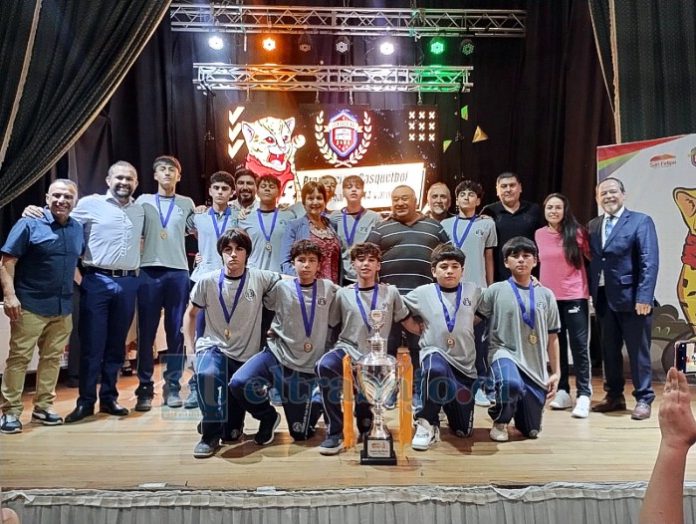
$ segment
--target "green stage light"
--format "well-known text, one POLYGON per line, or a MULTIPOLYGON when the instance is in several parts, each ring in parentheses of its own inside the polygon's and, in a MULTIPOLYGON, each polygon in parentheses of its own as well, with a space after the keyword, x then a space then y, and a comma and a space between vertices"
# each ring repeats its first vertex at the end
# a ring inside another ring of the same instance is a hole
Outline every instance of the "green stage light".
POLYGON ((429 48, 431 54, 436 55, 440 55, 444 53, 446 47, 444 38, 439 37, 435 37, 430 41, 429 48))

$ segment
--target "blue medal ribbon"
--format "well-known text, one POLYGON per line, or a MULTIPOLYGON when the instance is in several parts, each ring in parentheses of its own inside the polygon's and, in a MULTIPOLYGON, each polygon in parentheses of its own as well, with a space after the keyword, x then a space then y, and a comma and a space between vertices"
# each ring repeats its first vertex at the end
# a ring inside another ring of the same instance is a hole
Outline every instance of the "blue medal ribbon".
POLYGON ((534 285, 530 280, 529 292, 530 294, 530 309, 528 313, 517 287, 512 277, 509 277, 508 282, 512 288, 518 304, 520 308, 522 320, 533 330, 535 329, 535 312, 534 285))
POLYGON ((295 279, 295 283, 296 291, 300 306, 304 325, 305 333, 308 339, 312 337, 311 336, 316 311, 317 297, 317 281, 315 280, 312 286, 311 308, 309 314, 307 312, 306 306, 299 279, 295 279))
POLYGON ((160 195, 156 193, 155 197, 158 210, 162 227, 165 230, 170 219, 175 203, 175 196, 171 198, 167 212, 166 217, 162 213, 160 202, 160 195))
MULTIPOLYGON (((367 314, 365 310, 360 296, 358 284, 354 284, 355 296, 356 302, 361 315, 364 322, 367 327, 369 333, 371 333, 372 329, 369 322, 367 314)), ((378 283, 375 283, 371 301, 370 312, 376 309, 379 289, 378 283)))
POLYGON ((348 232, 347 223, 347 217, 349 216, 345 208, 342 209, 343 219, 343 229, 347 245, 352 246, 354 241, 358 225, 361 218, 365 210, 361 208, 360 212, 355 216, 354 221, 350 233, 348 232))
POLYGON ((453 235, 455 244, 457 248, 461 249, 462 246, 468 235, 473 224, 478 216, 476 214, 471 217, 462 237, 457 239, 458 234, 457 233, 459 221, 462 220, 459 215, 456 217, 453 230, 453 235))
POLYGON ((222 292, 225 275, 224 274, 224 269, 221 269, 218 283, 219 297, 219 301, 221 305, 225 319, 228 325, 236 309, 244 287, 246 278, 246 270, 243 274, 240 280, 239 285, 234 297, 231 311, 227 309, 227 307, 223 297, 223 292, 222 292))
POLYGON ((263 212, 259 209, 256 210, 259 224, 261 230, 264 237, 266 241, 270 243, 272 235, 276 226, 277 217, 278 217, 279 210, 277 207, 274 212, 271 226, 269 234, 267 233, 265 227, 263 219, 263 212))
POLYGON ((210 208, 209 213, 212 222, 215 230, 216 238, 219 239, 221 235, 226 229, 231 210, 228 206, 223 214, 224 218, 221 230, 218 226, 217 214, 215 213, 213 208, 210 208))
POLYGON ((462 287, 461 283, 457 286, 456 305, 454 313, 450 318, 450 315, 444 300, 443 299, 439 284, 435 284, 436 291, 443 310, 444 315, 447 327, 449 333, 453 333, 452 332, 455 326, 457 314, 461 304, 462 291, 462 287))

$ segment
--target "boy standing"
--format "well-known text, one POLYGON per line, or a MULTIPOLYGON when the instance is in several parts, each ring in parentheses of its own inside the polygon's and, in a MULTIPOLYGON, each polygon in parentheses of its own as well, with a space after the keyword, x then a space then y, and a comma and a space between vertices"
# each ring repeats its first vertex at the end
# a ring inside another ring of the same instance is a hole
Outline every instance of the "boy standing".
POLYGON ((465 257, 461 250, 451 245, 441 245, 432 252, 431 267, 435 283, 420 286, 406 295, 404 299, 412 314, 422 319, 423 329, 419 343, 420 349, 422 407, 416 411, 416 431, 412 443, 412 449, 425 451, 439 439, 439 414, 441 407, 445 411, 451 431, 461 437, 468 437, 472 432, 473 413, 472 390, 476 379, 474 333, 475 312, 481 297, 481 289, 472 282, 461 282, 465 264, 465 257))
POLYGON ((364 195, 364 181, 358 175, 352 175, 345 178, 342 184, 343 196, 346 201, 346 207, 331 213, 329 220, 338 234, 341 243, 343 270, 343 284, 347 285, 356 282, 357 278, 351 255, 351 250, 353 246, 365 241, 375 223, 381 220, 380 215, 372 210, 367 210, 362 207, 362 199, 364 195))
POLYGON ((229 384, 232 395, 260 424, 255 440, 258 445, 270 444, 281 418, 269 401, 267 386, 272 385, 282 393, 283 405, 291 436, 297 441, 306 440, 314 433, 313 422, 319 417, 311 411, 311 393, 315 383, 313 371, 315 361, 324 353, 329 326, 329 313, 338 287, 329 280, 316 278, 322 259, 322 251, 309 240, 299 240, 291 247, 291 258, 298 278, 279 281, 264 297, 264 306, 276 312, 267 346, 262 352, 254 356, 235 372, 229 384))
MULTIPOLYGON (((343 415, 341 407, 341 394, 343 386, 343 358, 347 353, 353 361, 358 361, 369 348, 367 340, 373 332, 369 321, 371 310, 383 310, 385 323, 380 330, 386 341, 393 322, 412 322, 414 330, 419 328, 411 318, 396 287, 377 283, 377 276, 380 266, 381 251, 374 243, 362 243, 354 246, 349 252, 357 282, 338 290, 332 312, 332 322, 342 324, 338 341, 332 350, 322 356, 316 363, 315 372, 319 382, 324 415, 328 423, 327 437, 318 449, 322 455, 335 455, 343 449, 343 415)), ((369 430, 372 422, 372 413, 369 404, 358 394, 355 405, 355 414, 360 434, 369 430)))
POLYGON ((489 436, 493 441, 504 442, 509 439, 507 426, 514 416, 516 428, 527 438, 536 438, 541 429, 542 415, 545 401, 555 396, 560 376, 558 334, 560 322, 556 301, 552 291, 532 281, 532 270, 537 264, 537 248, 533 241, 519 235, 507 241, 502 249, 505 265, 512 275, 508 280, 495 283, 485 290, 478 314, 489 321, 491 364, 496 389, 496 404, 488 410, 494 422, 489 436), (550 376, 547 371, 547 358, 553 371, 550 376))
MULTIPOLYGON (((482 200, 484 193, 481 184, 470 180, 465 180, 458 184, 455 191, 456 201, 459 212, 457 216, 445 219, 442 225, 453 244, 464 253, 466 260, 463 276, 463 280, 475 283, 481 289, 487 288, 494 280, 494 249, 497 245, 497 236, 495 222, 486 215, 478 215, 476 211, 482 200)), ((479 322, 475 327, 474 334, 476 346, 476 370, 481 380, 478 385, 482 386, 484 378, 488 377, 488 343, 486 333, 487 327, 485 322, 479 322)), ((475 393, 475 404, 484 407, 488 407, 492 404, 481 386, 475 393)))
POLYGON ((220 441, 237 441, 242 435, 245 411, 241 405, 231 399, 227 385, 232 375, 252 356, 257 353, 261 334, 261 309, 263 296, 280 278, 279 274, 247 267, 248 258, 252 250, 251 238, 241 229, 231 229, 222 234, 217 243, 217 249, 223 263, 222 270, 210 272, 200 278, 191 292, 191 301, 184 316, 183 329, 187 347, 194 347, 194 337, 196 317, 202 310, 205 315, 205 330, 195 342, 198 403, 203 415, 201 426, 201 440, 194 449, 194 458, 204 458, 213 455, 220 441))

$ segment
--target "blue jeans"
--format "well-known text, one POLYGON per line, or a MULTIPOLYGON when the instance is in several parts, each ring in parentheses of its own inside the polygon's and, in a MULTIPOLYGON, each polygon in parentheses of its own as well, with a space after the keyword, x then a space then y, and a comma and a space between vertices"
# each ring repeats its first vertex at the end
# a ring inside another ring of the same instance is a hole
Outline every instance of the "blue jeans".
POLYGON ((196 387, 199 407, 202 413, 202 441, 210 442, 216 439, 229 437, 233 430, 242 431, 246 412, 243 407, 232 398, 227 386, 231 377, 244 363, 230 358, 215 347, 196 353, 195 369, 196 387))
POLYGON ((166 387, 172 391, 179 391, 185 356, 181 330, 184 313, 188 303, 189 277, 187 271, 160 267, 145 267, 139 272, 140 286, 138 290, 138 356, 137 369, 139 381, 138 395, 152 396, 154 365, 153 348, 162 308, 164 308, 164 323, 167 345, 167 353, 162 357, 165 364, 164 377, 166 387))

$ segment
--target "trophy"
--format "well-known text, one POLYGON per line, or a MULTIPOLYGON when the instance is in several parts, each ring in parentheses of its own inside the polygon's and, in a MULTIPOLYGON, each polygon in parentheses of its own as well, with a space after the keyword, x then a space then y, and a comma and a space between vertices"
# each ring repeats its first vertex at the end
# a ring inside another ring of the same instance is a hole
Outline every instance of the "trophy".
POLYGON ((380 333, 380 329, 384 324, 384 310, 372 310, 370 314, 370 321, 373 333, 368 340, 369 351, 356 363, 357 379, 361 392, 371 405, 374 417, 371 431, 365 437, 360 459, 361 464, 376 465, 397 465, 396 457, 393 446, 393 438, 384 422, 384 404, 397 393, 398 381, 396 367, 396 359, 386 353, 386 344, 380 333))

